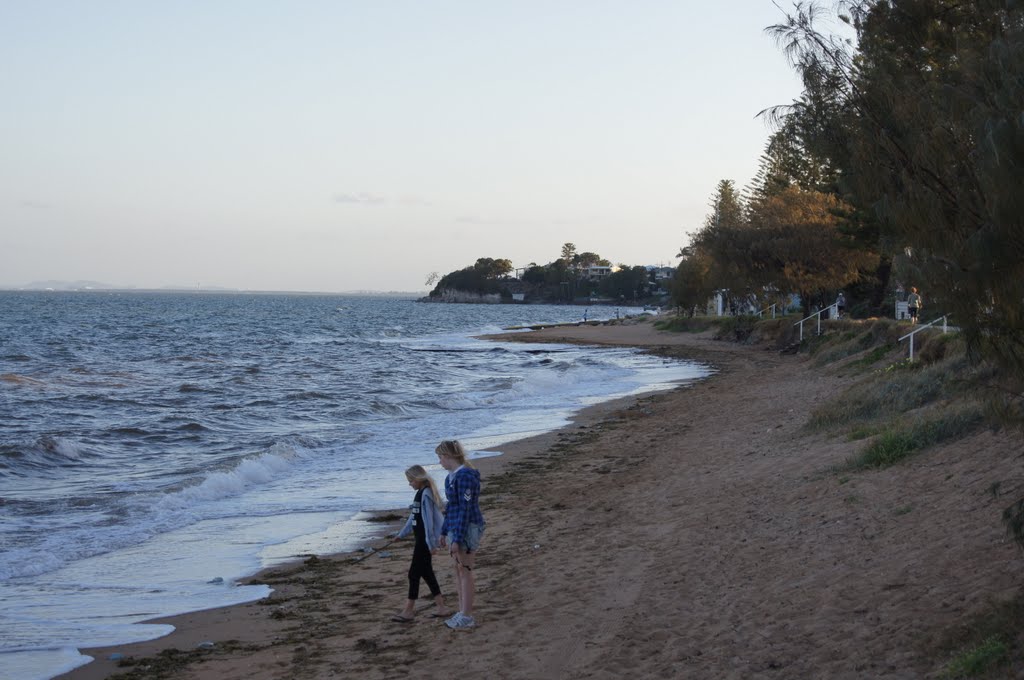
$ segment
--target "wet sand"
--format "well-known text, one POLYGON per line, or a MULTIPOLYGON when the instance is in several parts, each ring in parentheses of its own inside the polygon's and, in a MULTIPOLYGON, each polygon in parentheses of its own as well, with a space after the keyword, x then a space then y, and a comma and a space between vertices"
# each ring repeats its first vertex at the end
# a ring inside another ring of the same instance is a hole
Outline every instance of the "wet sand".
MULTIPOLYGON (((230 679, 450 677, 563 678, 681 677, 690 678, 937 678, 948 641, 977 615, 1018 596, 1022 554, 1006 536, 998 516, 1013 498, 990 493, 993 482, 1019 478, 1019 438, 985 432, 935 449, 888 470, 838 474, 832 470, 864 444, 802 429, 810 410, 855 379, 840 367, 814 368, 803 357, 713 340, 706 334, 662 333, 645 324, 550 328, 516 336, 518 340, 642 346, 710 363, 719 371, 710 378, 675 390, 588 408, 570 428, 503 446, 504 456, 478 461, 484 477, 483 507, 488 526, 478 560, 477 629, 451 632, 430 615, 427 599, 410 625, 389 621, 404 601, 412 543, 377 541, 391 556, 340 555, 272 569, 254 579, 274 586, 275 594, 259 602, 163 619, 178 629, 164 639, 87 651, 98 660, 61 678, 92 680, 133 671, 139 678, 230 679), (121 667, 105 658, 114 651, 132 657, 134 664, 121 667)), ((447 556, 434 557, 443 590, 453 592, 447 556)))

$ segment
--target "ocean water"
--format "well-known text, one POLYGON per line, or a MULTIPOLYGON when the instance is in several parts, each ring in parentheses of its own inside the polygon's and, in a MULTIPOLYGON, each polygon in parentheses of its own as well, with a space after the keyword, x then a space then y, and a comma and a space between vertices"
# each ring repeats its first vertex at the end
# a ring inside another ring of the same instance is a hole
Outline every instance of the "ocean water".
MULTIPOLYGON (((0 296, 0 678, 45 679, 88 661, 77 649, 149 639, 168 633, 169 626, 138 623, 151 618, 257 599, 268 594, 266 586, 239 586, 238 580, 279 561, 357 548, 371 529, 360 519, 362 510, 405 506, 409 493, 402 471, 415 462, 439 472, 432 449, 441 438, 460 438, 474 451, 565 425, 570 415, 589 404, 704 377, 708 370, 700 364, 662 358, 627 349, 492 342, 473 337, 518 325, 580 320, 581 307, 418 304, 410 299, 313 295, 12 292, 0 296)), ((639 310, 593 307, 590 320, 639 310)))

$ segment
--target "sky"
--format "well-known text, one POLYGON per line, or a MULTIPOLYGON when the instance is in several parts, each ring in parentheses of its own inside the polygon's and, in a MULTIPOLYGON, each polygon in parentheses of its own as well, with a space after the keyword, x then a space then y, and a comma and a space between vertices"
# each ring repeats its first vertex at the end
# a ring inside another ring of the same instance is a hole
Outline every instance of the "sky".
POLYGON ((785 18, 772 0, 528 0, 140 1, 0 0, 0 288, 47 280, 90 280, 126 287, 155 288, 174 286, 286 291, 424 291, 428 275, 468 267, 479 257, 508 258, 517 267, 553 261, 566 241, 620 264, 673 264, 687 234, 701 227, 717 182, 731 178, 740 189, 750 182, 771 131, 757 112, 799 97, 800 81, 764 28, 785 18))

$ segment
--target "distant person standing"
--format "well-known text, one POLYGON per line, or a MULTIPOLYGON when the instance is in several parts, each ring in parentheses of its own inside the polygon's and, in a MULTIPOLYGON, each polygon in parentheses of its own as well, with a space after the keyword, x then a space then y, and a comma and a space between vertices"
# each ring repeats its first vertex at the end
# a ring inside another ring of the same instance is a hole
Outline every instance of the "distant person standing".
POLYGON ((911 291, 907 298, 908 310, 912 324, 916 324, 918 320, 919 312, 923 305, 923 300, 916 287, 911 287, 911 291))
POLYGON ((837 297, 836 303, 837 313, 837 318, 842 319, 845 313, 846 305, 846 301, 844 293, 840 291, 837 297))

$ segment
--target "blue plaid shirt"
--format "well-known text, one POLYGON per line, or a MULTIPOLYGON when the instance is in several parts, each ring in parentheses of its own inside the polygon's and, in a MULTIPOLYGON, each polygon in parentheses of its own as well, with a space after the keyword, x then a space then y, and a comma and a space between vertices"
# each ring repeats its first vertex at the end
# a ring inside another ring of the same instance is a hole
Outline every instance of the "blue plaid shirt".
POLYGON ((484 527, 484 520, 479 506, 480 482, 480 474, 476 469, 464 466, 446 476, 445 483, 445 491, 448 503, 445 517, 441 530, 442 534, 450 535, 451 542, 462 544, 469 524, 474 523, 484 527))

